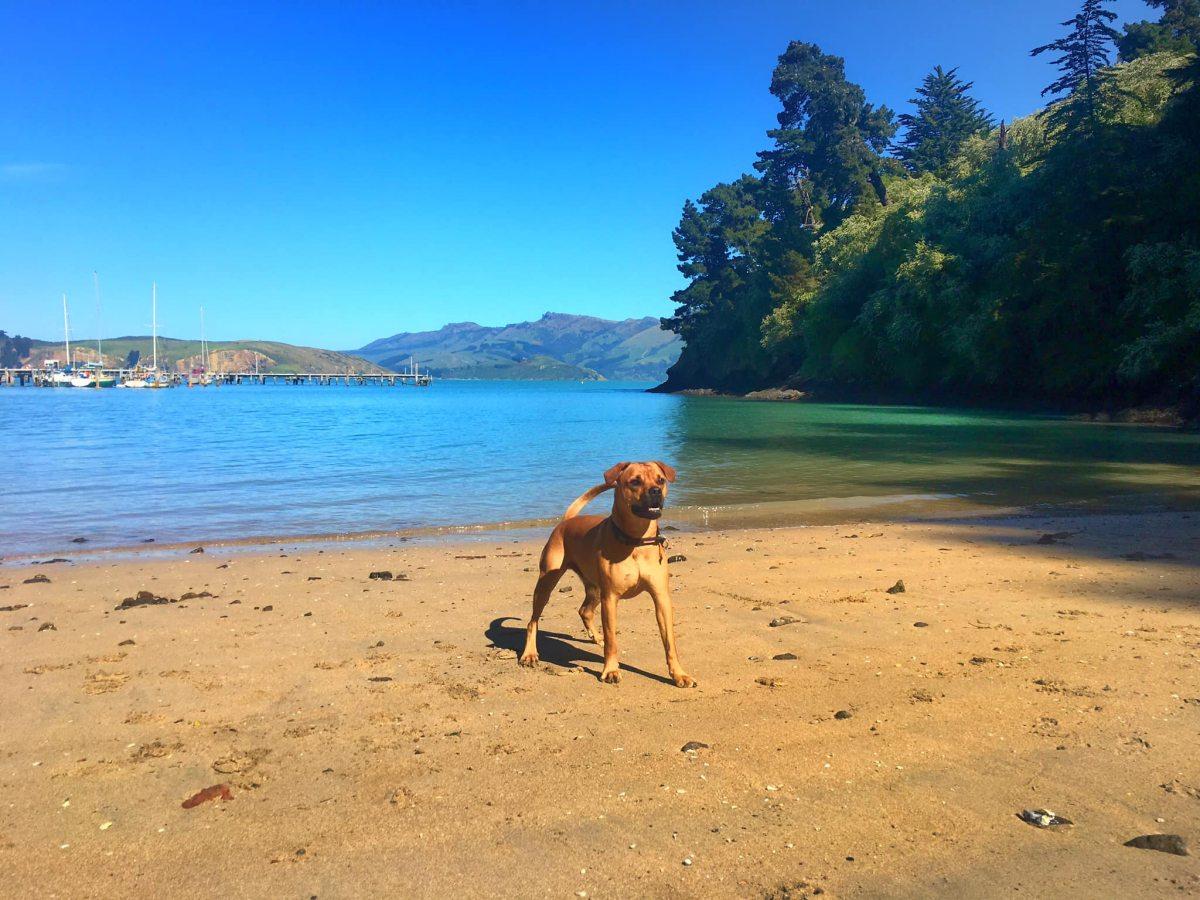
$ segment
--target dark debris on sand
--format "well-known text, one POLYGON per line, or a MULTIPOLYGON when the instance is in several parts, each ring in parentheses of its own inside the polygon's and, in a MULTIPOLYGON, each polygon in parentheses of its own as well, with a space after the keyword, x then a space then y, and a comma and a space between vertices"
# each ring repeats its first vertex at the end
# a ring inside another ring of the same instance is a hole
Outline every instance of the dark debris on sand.
POLYGON ((136 597, 126 597, 115 609, 118 611, 147 606, 173 604, 179 601, 163 596, 156 595, 149 591, 145 590, 137 591, 136 597))

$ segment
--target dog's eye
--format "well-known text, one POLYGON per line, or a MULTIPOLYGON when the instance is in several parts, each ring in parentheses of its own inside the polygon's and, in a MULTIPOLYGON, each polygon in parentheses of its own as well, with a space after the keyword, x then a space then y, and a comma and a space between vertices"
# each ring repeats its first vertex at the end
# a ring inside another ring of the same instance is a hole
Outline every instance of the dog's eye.
POLYGON ((630 486, 640 487, 644 483, 640 477, 636 477, 630 480, 630 486))
POLYGON ((661 485, 665 484, 665 479, 661 477, 660 476, 657 480, 657 484, 661 486, 661 485))

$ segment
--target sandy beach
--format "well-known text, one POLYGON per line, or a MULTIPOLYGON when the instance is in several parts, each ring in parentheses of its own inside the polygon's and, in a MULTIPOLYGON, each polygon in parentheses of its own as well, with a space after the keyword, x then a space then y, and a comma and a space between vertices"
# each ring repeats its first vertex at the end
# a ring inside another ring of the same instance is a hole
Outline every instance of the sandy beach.
POLYGON ((668 683, 649 598, 621 603, 623 683, 599 683, 599 648, 583 639, 576 612, 582 588, 568 575, 543 617, 539 669, 516 665, 540 543, 499 537, 451 543, 282 548, 0 568, 0 859, 6 896, 469 897, 1151 896, 1200 894, 1200 513, 1059 517, 1044 515, 922 523, 881 523, 671 534, 672 572, 681 660, 701 686, 683 691, 668 683), (1158 832, 1183 835, 1193 850, 1188 857, 1122 846, 1133 837, 1158 832), (1038 830, 1016 815, 1042 806, 1075 824, 1038 830), (184 801, 217 784, 228 793, 184 809, 184 801), (171 601, 117 608, 142 590, 171 601))

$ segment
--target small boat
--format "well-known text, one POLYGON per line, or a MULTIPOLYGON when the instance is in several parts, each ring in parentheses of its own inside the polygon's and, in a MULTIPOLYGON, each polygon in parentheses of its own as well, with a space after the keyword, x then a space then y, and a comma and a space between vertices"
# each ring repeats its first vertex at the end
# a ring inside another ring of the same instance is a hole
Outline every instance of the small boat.
POLYGON ((89 363, 80 367, 78 371, 71 377, 71 386, 85 388, 107 388, 116 386, 115 376, 105 374, 99 363, 89 363))
POLYGON ((121 382, 117 387, 141 389, 171 388, 174 384, 167 375, 151 370, 136 372, 130 377, 121 382))

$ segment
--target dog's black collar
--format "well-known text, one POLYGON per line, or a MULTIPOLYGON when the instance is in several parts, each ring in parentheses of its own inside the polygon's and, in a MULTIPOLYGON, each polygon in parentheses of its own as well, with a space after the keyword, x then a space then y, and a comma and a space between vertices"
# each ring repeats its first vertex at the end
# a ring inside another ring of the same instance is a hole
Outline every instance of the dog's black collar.
POLYGON ((645 538, 635 538, 627 534, 617 526, 614 520, 610 518, 608 521, 613 532, 619 541, 629 546, 635 546, 666 545, 666 538, 660 534, 653 537, 645 538))

